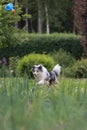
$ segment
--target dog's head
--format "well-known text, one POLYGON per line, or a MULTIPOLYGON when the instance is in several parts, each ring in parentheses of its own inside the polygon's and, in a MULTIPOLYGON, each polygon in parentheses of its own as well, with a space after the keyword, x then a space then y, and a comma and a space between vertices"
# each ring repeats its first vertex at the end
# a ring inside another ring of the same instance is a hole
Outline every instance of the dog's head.
POLYGON ((43 71, 43 67, 40 63, 40 65, 33 65, 32 68, 32 72, 34 76, 35 77, 36 77, 40 76, 43 71))

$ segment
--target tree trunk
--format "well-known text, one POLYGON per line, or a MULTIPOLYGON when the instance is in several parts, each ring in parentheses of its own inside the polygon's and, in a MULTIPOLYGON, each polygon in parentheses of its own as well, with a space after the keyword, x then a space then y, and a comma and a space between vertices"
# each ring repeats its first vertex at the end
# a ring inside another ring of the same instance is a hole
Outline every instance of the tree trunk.
POLYGON ((46 33, 49 34, 50 33, 49 20, 48 7, 47 2, 45 2, 45 8, 46 20, 46 33))
MULTIPOLYGON (((18 22, 15 22, 15 27, 17 31, 18 28, 18 22)), ((18 0, 15 0, 15 5, 18 4, 18 0)))
POLYGON ((74 0, 74 20, 75 26, 78 32, 81 36, 81 40, 80 40, 84 50, 86 57, 87 55, 87 0, 74 0))
MULTIPOLYGON (((27 32, 29 31, 28 28, 29 30, 28 25, 28 18, 26 18, 25 23, 26 21, 25 28, 27 32)), ((26 6, 26 13, 28 16, 28 8, 26 6)))
POLYGON ((41 0, 37 0, 38 10, 38 33, 42 33, 42 9, 41 0))

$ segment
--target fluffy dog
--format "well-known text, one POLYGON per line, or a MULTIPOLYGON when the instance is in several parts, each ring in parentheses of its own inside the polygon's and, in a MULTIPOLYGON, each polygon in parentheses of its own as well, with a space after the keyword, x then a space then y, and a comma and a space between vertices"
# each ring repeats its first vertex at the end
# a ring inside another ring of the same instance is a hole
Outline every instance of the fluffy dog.
POLYGON ((55 85, 58 84, 58 76, 60 75, 61 69, 61 67, 58 63, 57 66, 56 64, 51 72, 49 72, 49 83, 50 85, 53 84, 55 85))
POLYGON ((33 65, 32 70, 32 72, 34 76, 37 81, 36 85, 37 83, 38 85, 43 84, 47 84, 49 85, 56 84, 54 85, 58 84, 58 79, 57 78, 60 74, 61 70, 61 66, 59 64, 55 65, 51 72, 47 72, 49 71, 41 64, 37 65, 33 65))

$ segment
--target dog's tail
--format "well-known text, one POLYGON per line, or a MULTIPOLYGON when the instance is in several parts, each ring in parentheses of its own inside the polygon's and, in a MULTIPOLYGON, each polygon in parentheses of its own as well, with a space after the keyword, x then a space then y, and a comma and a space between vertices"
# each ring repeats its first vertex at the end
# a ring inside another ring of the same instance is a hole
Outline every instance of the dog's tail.
POLYGON ((57 77, 58 76, 59 76, 61 71, 61 67, 58 63, 57 65, 55 65, 52 71, 54 71, 57 77))

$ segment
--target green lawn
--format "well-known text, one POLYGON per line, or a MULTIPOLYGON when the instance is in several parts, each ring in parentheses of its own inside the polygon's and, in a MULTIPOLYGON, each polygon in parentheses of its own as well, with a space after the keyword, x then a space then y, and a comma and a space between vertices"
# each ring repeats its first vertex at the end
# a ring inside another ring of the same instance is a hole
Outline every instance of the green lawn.
POLYGON ((52 85, 49 89, 47 86, 36 86, 34 81, 30 80, 26 77, 22 78, 16 78, 10 77, 12 78, 0 78, 0 130, 87 130, 87 81, 84 79, 73 79, 59 78, 60 82, 58 87, 53 87, 52 85))

